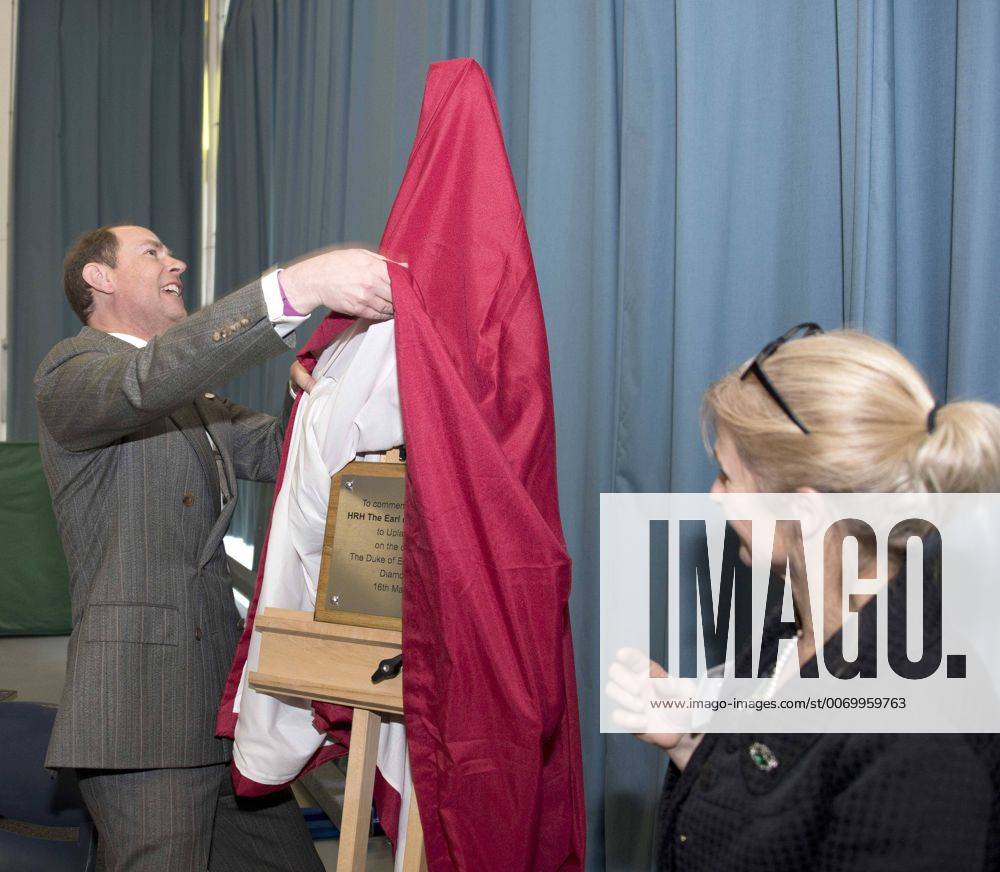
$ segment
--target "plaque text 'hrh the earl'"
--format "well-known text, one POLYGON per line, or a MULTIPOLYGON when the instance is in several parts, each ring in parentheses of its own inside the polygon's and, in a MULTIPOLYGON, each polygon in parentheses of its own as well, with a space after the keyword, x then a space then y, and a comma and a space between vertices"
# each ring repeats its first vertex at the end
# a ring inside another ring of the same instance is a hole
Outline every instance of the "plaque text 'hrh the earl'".
MULTIPOLYGON (((403 572, 403 508, 405 496, 405 475, 357 474, 345 468, 339 484, 333 540, 327 565, 325 608, 329 611, 395 618, 401 618, 403 572)), ((374 464, 352 464, 352 468, 382 466, 374 464)))

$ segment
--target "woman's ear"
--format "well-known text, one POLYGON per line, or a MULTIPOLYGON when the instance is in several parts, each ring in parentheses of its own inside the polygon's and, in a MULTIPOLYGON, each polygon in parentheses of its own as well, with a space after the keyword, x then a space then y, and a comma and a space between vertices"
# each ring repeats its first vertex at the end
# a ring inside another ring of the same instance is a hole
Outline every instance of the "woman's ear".
POLYGON ((818 497, 819 492, 815 489, 810 487, 801 487, 796 489, 796 493, 804 498, 797 501, 799 517, 804 541, 809 541, 812 537, 824 534, 830 522, 827 511, 818 497))

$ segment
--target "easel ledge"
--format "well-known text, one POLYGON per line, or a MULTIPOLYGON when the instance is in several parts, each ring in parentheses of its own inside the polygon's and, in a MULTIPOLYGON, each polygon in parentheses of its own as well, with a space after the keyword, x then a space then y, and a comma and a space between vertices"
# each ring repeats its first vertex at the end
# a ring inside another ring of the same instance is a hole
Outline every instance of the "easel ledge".
MULTIPOLYGON (((354 708, 354 712, 337 870, 341 872, 360 872, 365 866, 380 725, 384 716, 400 717, 403 711, 401 675, 373 685, 371 676, 380 661, 401 653, 402 631, 314 621, 312 613, 290 610, 269 608, 256 618, 255 627, 262 634, 258 670, 249 674, 249 685, 259 692, 330 702, 354 708), (330 680, 330 664, 336 664, 336 682, 330 680)), ((423 872, 427 869, 415 792, 411 797, 408 819, 399 823, 406 831, 403 865, 405 872, 423 872)))

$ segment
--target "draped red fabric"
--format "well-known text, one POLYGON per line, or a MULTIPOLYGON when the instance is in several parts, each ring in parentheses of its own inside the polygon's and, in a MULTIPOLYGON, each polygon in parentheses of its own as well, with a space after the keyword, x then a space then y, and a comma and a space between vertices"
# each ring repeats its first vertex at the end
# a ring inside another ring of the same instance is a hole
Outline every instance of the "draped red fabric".
MULTIPOLYGON (((571 573, 558 511, 553 410, 546 334, 530 247, 491 89, 483 69, 470 58, 433 64, 429 70, 415 144, 382 240, 382 252, 410 268, 389 265, 396 313, 396 356, 408 466, 404 532, 403 667, 404 707, 411 767, 430 870, 566 870, 583 868, 585 821, 576 688, 568 607, 571 573)), ((347 322, 332 315, 319 327, 301 356, 308 367, 347 322)), ((316 723, 344 740, 349 711, 316 703, 316 723)), ((250 638, 247 626, 227 689, 230 709, 250 638)), ((233 721, 225 701, 218 726, 225 735, 233 721)))

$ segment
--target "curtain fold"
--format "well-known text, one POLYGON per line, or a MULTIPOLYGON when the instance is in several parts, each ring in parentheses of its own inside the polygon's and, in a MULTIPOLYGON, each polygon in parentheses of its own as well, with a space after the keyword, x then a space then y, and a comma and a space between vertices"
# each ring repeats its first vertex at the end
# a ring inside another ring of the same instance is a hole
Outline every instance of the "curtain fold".
POLYGON ((200 204, 202 11, 200 4, 177 0, 98 0, 85 4, 68 0, 34 0, 19 4, 13 157, 10 420, 9 439, 35 439, 37 426, 31 381, 37 364, 56 342, 79 331, 81 325, 65 300, 62 284, 62 260, 68 246, 82 233, 106 223, 135 223, 152 228, 189 266, 184 294, 190 311, 198 296, 199 215, 200 204))
POLYGON ((987 0, 961 1, 956 8, 956 58, 950 276, 950 329, 948 334, 946 380, 948 396, 963 395, 983 396, 1000 403, 1000 380, 997 375, 996 330, 1000 320, 1000 156, 1000 6, 987 0))
MULTIPOLYGON (((1000 400, 993 337, 1000 307, 1000 10, 987 0, 927 4, 864 2, 635 0, 388 3, 234 0, 226 35, 220 175, 219 291, 277 261, 338 240, 377 240, 415 130, 420 84, 431 60, 475 55, 492 79, 534 252, 548 331, 557 422, 560 503, 575 575, 572 602, 588 800, 588 868, 631 870, 652 867, 655 808, 665 756, 627 736, 602 737, 598 731, 598 522, 601 491, 702 491, 715 475, 699 439, 699 399, 710 381, 747 358, 794 322, 814 319, 829 328, 848 323, 895 342, 923 368, 940 399, 971 395, 1000 400)), ((289 360, 243 378, 227 392, 250 405, 279 409, 289 360)), ((245 500, 243 527, 249 537, 261 501, 245 500)))

